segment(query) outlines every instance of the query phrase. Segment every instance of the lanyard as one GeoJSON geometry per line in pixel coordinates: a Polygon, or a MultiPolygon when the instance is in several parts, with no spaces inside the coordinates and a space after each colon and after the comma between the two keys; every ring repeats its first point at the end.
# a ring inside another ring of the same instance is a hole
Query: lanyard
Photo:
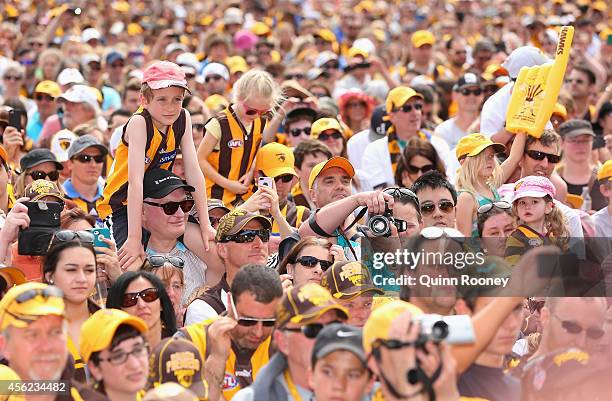
{"type": "Polygon", "coordinates": [[[298,392],[296,387],[292,380],[288,369],[286,369],[284,373],[284,377],[287,383],[289,390],[294,401],[302,401],[301,397],[298,392]]]}

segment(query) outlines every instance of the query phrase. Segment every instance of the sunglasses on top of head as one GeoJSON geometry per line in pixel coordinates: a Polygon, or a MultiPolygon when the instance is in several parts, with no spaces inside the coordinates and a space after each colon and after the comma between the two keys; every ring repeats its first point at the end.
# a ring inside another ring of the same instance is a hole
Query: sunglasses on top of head
{"type": "Polygon", "coordinates": [[[163,209],[164,213],[167,215],[174,215],[178,211],[179,207],[185,213],[190,212],[193,207],[195,203],[193,199],[186,199],[179,202],[168,202],[163,204],[149,201],[143,201],[143,203],[153,206],[159,207],[163,209]]]}

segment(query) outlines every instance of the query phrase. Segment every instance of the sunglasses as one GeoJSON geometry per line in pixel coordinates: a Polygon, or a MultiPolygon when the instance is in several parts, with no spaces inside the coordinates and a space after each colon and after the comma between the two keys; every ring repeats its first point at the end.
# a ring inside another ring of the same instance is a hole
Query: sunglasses
{"type": "Polygon", "coordinates": [[[436,168],[432,165],[425,165],[421,167],[414,166],[414,165],[409,164],[406,166],[409,173],[412,174],[423,173],[423,174],[427,172],[435,169],[436,168]]]}
{"type": "Polygon", "coordinates": [[[19,76],[5,76],[4,79],[8,81],[19,81],[23,79],[23,77],[19,76]]]}
{"type": "Polygon", "coordinates": [[[563,320],[555,314],[551,315],[555,317],[561,322],[561,325],[566,332],[577,335],[581,333],[584,329],[588,338],[595,340],[602,338],[606,332],[603,329],[595,327],[590,327],[585,329],[580,325],[572,321],[563,320]]]}
{"type": "Polygon", "coordinates": [[[562,157],[561,155],[556,155],[543,152],[534,150],[527,150],[525,153],[531,158],[535,160],[541,161],[545,158],[547,158],[549,163],[551,163],[555,164],[560,162],[562,157]]]}
{"type": "Polygon", "coordinates": [[[297,80],[304,79],[305,77],[305,75],[301,73],[297,73],[295,74],[286,74],[285,77],[286,80],[297,80]]]}
{"type": "Polygon", "coordinates": [[[34,180],[44,179],[48,178],[51,181],[56,181],[60,178],[59,177],[60,174],[58,170],[55,170],[48,173],[47,173],[43,171],[35,170],[27,174],[28,175],[34,180]]]}
{"type": "Polygon", "coordinates": [[[133,293],[126,293],[123,297],[121,305],[123,308],[131,307],[137,304],[139,298],[140,298],[147,303],[155,302],[159,297],[159,293],[157,288],[149,288],[139,292],[133,293]]]}
{"type": "Polygon", "coordinates": [[[38,93],[34,95],[34,99],[38,101],[46,101],[51,102],[55,99],[53,97],[47,94],[38,93]]]}
{"type": "Polygon", "coordinates": [[[123,63],[113,63],[115,64],[111,64],[111,68],[122,68],[126,65],[123,63]]]}
{"type": "Polygon", "coordinates": [[[15,303],[21,304],[29,301],[33,299],[38,296],[40,296],[46,300],[52,297],[63,298],[63,292],[57,287],[53,286],[49,286],[41,289],[32,289],[25,291],[17,296],[15,299],[15,303]]]}
{"type": "Polygon", "coordinates": [[[571,84],[572,82],[576,82],[578,84],[584,84],[585,82],[584,80],[580,79],[566,79],[565,82],[571,84]]]}
{"type": "Polygon", "coordinates": [[[363,102],[352,102],[346,104],[346,108],[365,108],[366,106],[367,105],[363,102]]]}
{"type": "Polygon", "coordinates": [[[97,63],[93,62],[88,65],[90,69],[90,70],[97,71],[101,71],[102,69],[102,67],[100,63],[97,63]]]}
{"type": "Polygon", "coordinates": [[[321,133],[318,137],[317,139],[318,139],[321,141],[326,141],[330,139],[338,140],[342,138],[343,137],[341,133],[336,131],[334,132],[329,134],[325,133],[321,133]]]}
{"type": "Polygon", "coordinates": [[[91,232],[82,230],[80,231],[64,230],[60,230],[55,233],[51,242],[52,243],[57,242],[69,242],[74,240],[78,240],[85,243],[89,243],[93,244],[94,240],[94,236],[91,232]]]}
{"type": "Polygon", "coordinates": [[[136,358],[142,358],[148,356],[149,350],[148,346],[144,343],[136,345],[130,352],[120,352],[112,354],[109,358],[103,359],[105,358],[97,358],[101,361],[106,361],[113,365],[120,365],[126,362],[131,354],[136,358]]]}
{"type": "Polygon", "coordinates": [[[337,62],[333,62],[325,64],[321,67],[324,70],[335,69],[339,69],[339,63],[337,62]]]}
{"type": "Polygon", "coordinates": [[[325,271],[334,263],[331,261],[319,259],[313,256],[301,256],[300,258],[296,259],[294,263],[298,263],[306,267],[310,268],[314,268],[318,263],[320,266],[322,271],[325,271]]]}
{"type": "Polygon", "coordinates": [[[410,113],[413,109],[416,110],[422,110],[423,106],[423,104],[421,103],[416,103],[412,104],[406,104],[401,107],[395,109],[394,112],[402,111],[405,113],[410,113]]]}
{"type": "Polygon", "coordinates": [[[208,83],[213,80],[216,81],[222,80],[223,78],[222,76],[218,75],[210,75],[205,78],[205,82],[208,83]]]}
{"type": "Polygon", "coordinates": [[[195,203],[193,199],[186,199],[179,202],[170,202],[162,204],[148,201],[143,201],[143,203],[154,206],[162,208],[165,214],[170,216],[175,214],[179,208],[185,213],[190,212],[193,207],[195,203]]]}
{"type": "Polygon", "coordinates": [[[488,203],[481,206],[477,209],[477,213],[479,214],[483,214],[488,212],[494,208],[492,207],[495,207],[499,209],[506,210],[510,209],[512,205],[508,202],[504,201],[498,201],[496,202],[488,203]]]}
{"type": "Polygon", "coordinates": [[[252,108],[243,103],[243,106],[245,110],[245,114],[249,116],[253,116],[257,115],[261,117],[263,116],[268,117],[272,113],[272,109],[264,110],[260,110],[252,108]]]}
{"type": "Polygon", "coordinates": [[[276,318],[262,318],[240,317],[238,316],[236,307],[231,293],[228,293],[229,300],[232,308],[232,313],[238,325],[245,327],[252,327],[256,325],[261,322],[263,327],[270,328],[275,326],[276,322],[276,318]]]}
{"type": "MultiPolygon", "coordinates": [[[[420,210],[423,215],[427,215],[432,214],[435,210],[436,206],[432,201],[427,201],[420,204],[420,210]]],[[[449,200],[443,200],[438,203],[437,207],[444,213],[449,213],[453,211],[455,206],[453,202],[449,200]]]]}
{"type": "MultiPolygon", "coordinates": [[[[311,323],[306,325],[305,325],[300,328],[288,328],[282,329],[285,331],[302,333],[306,337],[310,339],[315,339],[319,333],[326,325],[319,323],[311,323]]],[[[334,321],[328,324],[337,323],[342,323],[334,321]]]]}
{"type": "Polygon", "coordinates": [[[345,72],[348,72],[360,69],[366,69],[371,67],[371,63],[369,62],[362,62],[364,63],[360,63],[352,65],[345,67],[345,72]]]}
{"type": "Polygon", "coordinates": [[[248,243],[255,241],[255,237],[259,237],[262,242],[268,242],[270,237],[271,233],[269,229],[260,229],[256,230],[241,230],[236,234],[223,237],[220,242],[225,242],[248,243]]]}
{"type": "Polygon", "coordinates": [[[100,164],[104,162],[105,156],[101,155],[95,155],[97,156],[89,155],[84,155],[83,154],[73,157],[73,161],[75,159],[81,163],[88,163],[93,160],[95,163],[100,164]]]}
{"type": "Polygon", "coordinates": [[[395,198],[400,199],[408,199],[412,201],[418,205],[419,201],[417,195],[411,190],[406,188],[398,187],[391,187],[383,190],[383,192],[395,198]]]}
{"type": "Polygon", "coordinates": [[[310,135],[311,128],[310,127],[307,127],[303,128],[293,128],[289,130],[289,134],[294,137],[298,137],[299,136],[303,133],[306,135],[310,135]]]}
{"type": "Polygon", "coordinates": [[[290,174],[286,174],[284,175],[278,176],[274,178],[275,182],[279,182],[288,183],[292,181],[294,177],[294,176],[290,174]]]}
{"type": "Polygon", "coordinates": [[[482,89],[472,89],[474,90],[466,89],[461,89],[460,92],[463,96],[467,96],[471,94],[472,94],[475,96],[479,96],[483,93],[482,89]]]}
{"type": "Polygon", "coordinates": [[[203,131],[205,128],[205,124],[203,123],[196,123],[192,124],[192,130],[195,131],[203,131]]]}
{"type": "Polygon", "coordinates": [[[215,226],[220,221],[220,217],[217,217],[209,216],[209,221],[211,225],[211,226],[215,226]]]}
{"type": "Polygon", "coordinates": [[[183,259],[179,257],[172,256],[158,255],[151,255],[146,258],[151,266],[156,268],[164,266],[165,263],[169,263],[174,266],[181,269],[183,268],[185,263],[183,259]]]}

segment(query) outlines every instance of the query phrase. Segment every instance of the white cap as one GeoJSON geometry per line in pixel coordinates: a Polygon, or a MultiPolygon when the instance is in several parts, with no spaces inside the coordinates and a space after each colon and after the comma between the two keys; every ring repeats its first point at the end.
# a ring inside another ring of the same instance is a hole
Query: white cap
{"type": "Polygon", "coordinates": [[[80,71],[74,68],[67,68],[62,70],[58,76],[56,81],[60,86],[64,86],[70,84],[78,84],[86,82],[84,78],[80,71]]]}
{"type": "Polygon", "coordinates": [[[541,65],[551,61],[537,48],[532,46],[524,46],[516,49],[508,56],[502,65],[508,72],[511,78],[517,78],[521,68],[524,67],[531,67],[541,65]]]}
{"type": "Polygon", "coordinates": [[[67,129],[64,129],[57,132],[52,138],[50,144],[50,149],[52,153],[56,156],[59,162],[64,162],[69,160],[68,154],[68,150],[73,141],[79,137],[71,131],[67,129]]]}
{"type": "Polygon", "coordinates": [[[82,56],[81,60],[81,64],[83,65],[87,65],[92,62],[102,63],[101,62],[101,58],[97,54],[89,53],[91,54],[86,54],[82,56]]]}
{"type": "Polygon", "coordinates": [[[96,39],[96,40],[100,40],[102,36],[100,32],[97,29],[93,28],[88,28],[84,30],[83,30],[81,34],[81,40],[83,43],[87,43],[88,41],[96,39]]]}
{"type": "Polygon", "coordinates": [[[125,29],[125,25],[123,22],[119,21],[118,21],[114,23],[113,24],[108,32],[112,35],[120,35],[125,29]]]}
{"type": "Polygon", "coordinates": [[[200,63],[197,56],[193,53],[187,52],[181,54],[177,56],[176,60],[176,64],[180,66],[186,66],[191,67],[195,70],[197,71],[200,67],[200,63]]]}
{"type": "Polygon", "coordinates": [[[375,45],[370,39],[366,38],[360,38],[356,40],[353,43],[352,47],[362,50],[371,55],[376,53],[376,47],[375,45]]]}
{"type": "Polygon", "coordinates": [[[170,44],[166,46],[165,50],[165,54],[168,55],[176,51],[186,52],[190,51],[189,50],[186,45],[176,42],[170,44]]]}
{"type": "Polygon", "coordinates": [[[330,51],[324,51],[317,55],[314,63],[315,67],[316,68],[320,68],[327,63],[332,60],[338,60],[338,57],[334,52],[330,51]]]}
{"type": "Polygon", "coordinates": [[[128,75],[128,78],[136,78],[140,81],[142,81],[143,77],[143,71],[139,69],[135,69],[131,71],[130,71],[128,75]]]}
{"type": "Polygon", "coordinates": [[[229,81],[230,77],[229,71],[225,65],[218,63],[214,62],[208,64],[203,70],[201,75],[204,79],[210,75],[217,75],[221,76],[224,80],[229,81]]]}
{"type": "Polygon", "coordinates": [[[226,9],[224,13],[223,20],[224,25],[237,24],[238,24],[242,25],[244,21],[244,17],[242,12],[240,9],[233,7],[229,7],[231,8],[226,9]]]}
{"type": "Polygon", "coordinates": [[[85,85],[74,85],[58,98],[60,101],[64,100],[75,103],[86,103],[93,107],[96,112],[99,112],[99,106],[96,94],[93,88],[85,85]]]}

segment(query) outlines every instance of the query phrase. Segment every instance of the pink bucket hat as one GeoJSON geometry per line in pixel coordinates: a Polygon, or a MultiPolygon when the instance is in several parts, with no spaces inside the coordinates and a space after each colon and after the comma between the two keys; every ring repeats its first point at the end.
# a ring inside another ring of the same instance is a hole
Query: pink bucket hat
{"type": "Polygon", "coordinates": [[[517,182],[514,187],[514,192],[512,202],[513,202],[521,198],[528,197],[541,198],[547,195],[554,199],[556,192],[554,185],[548,178],[540,176],[527,176],[517,182]]]}
{"type": "Polygon", "coordinates": [[[191,93],[190,89],[188,87],[184,71],[177,64],[167,61],[156,61],[146,68],[143,73],[142,84],[147,83],[152,90],[161,89],[174,86],[183,88],[184,89],[191,93]]]}

